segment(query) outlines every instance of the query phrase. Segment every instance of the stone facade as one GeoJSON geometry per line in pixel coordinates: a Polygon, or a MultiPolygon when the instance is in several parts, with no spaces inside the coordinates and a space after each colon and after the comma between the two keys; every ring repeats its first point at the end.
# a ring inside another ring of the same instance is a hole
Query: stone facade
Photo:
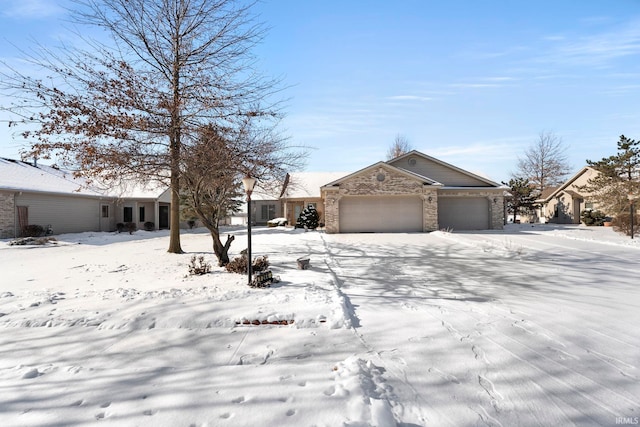
{"type": "Polygon", "coordinates": [[[394,167],[387,167],[383,164],[378,164],[343,180],[336,186],[323,188],[322,195],[324,200],[326,233],[340,233],[340,200],[346,196],[383,196],[412,195],[419,196],[423,202],[423,232],[439,230],[438,211],[438,203],[441,198],[452,197],[484,197],[488,200],[490,223],[489,228],[494,229],[503,229],[504,223],[504,204],[503,189],[488,186],[486,190],[476,188],[472,189],[443,189],[441,185],[434,185],[426,184],[418,177],[398,172],[394,167]]]}
{"type": "Polygon", "coordinates": [[[14,193],[0,191],[0,238],[11,238],[15,237],[15,198],[14,193]]]}
{"type": "Polygon", "coordinates": [[[424,184],[414,177],[396,172],[392,168],[378,165],[352,177],[340,183],[340,186],[325,188],[323,193],[325,212],[325,225],[327,233],[339,233],[340,229],[339,216],[340,199],[345,196],[417,195],[423,199],[423,231],[432,231],[437,230],[437,187],[430,185],[424,184]]]}

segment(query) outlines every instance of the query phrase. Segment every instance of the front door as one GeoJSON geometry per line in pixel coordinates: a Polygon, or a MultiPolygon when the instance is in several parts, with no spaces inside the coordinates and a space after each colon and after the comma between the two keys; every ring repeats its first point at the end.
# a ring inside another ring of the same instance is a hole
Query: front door
{"type": "Polygon", "coordinates": [[[160,207],[159,205],[159,229],[165,229],[169,228],[169,206],[165,205],[161,205],[160,207]]]}

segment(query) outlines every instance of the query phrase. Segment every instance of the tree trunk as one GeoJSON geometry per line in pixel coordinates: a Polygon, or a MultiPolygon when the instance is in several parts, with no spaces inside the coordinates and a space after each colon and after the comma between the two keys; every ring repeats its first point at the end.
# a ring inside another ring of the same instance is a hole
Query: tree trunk
{"type": "Polygon", "coordinates": [[[171,179],[171,196],[170,219],[170,240],[168,252],[172,253],[180,254],[184,252],[181,248],[180,237],[180,220],[179,213],[180,215],[179,180],[178,175],[172,172],[171,179]]]}
{"type": "Polygon", "coordinates": [[[213,247],[214,253],[218,260],[218,265],[221,267],[227,265],[230,261],[228,254],[229,249],[232,243],[235,238],[233,235],[228,235],[225,244],[223,245],[220,238],[219,230],[215,229],[210,229],[210,233],[212,237],[213,241],[213,247]]]}

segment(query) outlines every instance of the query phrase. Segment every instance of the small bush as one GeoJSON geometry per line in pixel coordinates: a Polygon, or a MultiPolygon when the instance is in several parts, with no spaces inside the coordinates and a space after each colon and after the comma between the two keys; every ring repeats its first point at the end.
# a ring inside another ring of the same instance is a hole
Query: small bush
{"type": "Polygon", "coordinates": [[[128,232],[131,234],[137,230],[137,226],[135,223],[131,222],[127,222],[125,225],[128,232]]]}
{"type": "Polygon", "coordinates": [[[155,228],[155,224],[152,222],[148,221],[144,223],[144,230],[147,231],[153,231],[155,228]]]}
{"type": "Polygon", "coordinates": [[[259,272],[264,271],[268,269],[270,264],[267,256],[259,256],[254,259],[252,266],[252,271],[255,272],[259,272]]]}
{"type": "MultiPolygon", "coordinates": [[[[243,255],[236,257],[228,263],[225,267],[229,272],[241,274],[247,274],[247,257],[245,253],[243,255]]],[[[269,267],[269,261],[267,256],[259,256],[254,259],[252,265],[252,272],[255,273],[267,270],[269,267]]]]}
{"type": "Polygon", "coordinates": [[[317,211],[313,205],[310,204],[301,212],[297,221],[296,228],[299,224],[302,228],[315,230],[319,225],[319,215],[317,211]]]}
{"type": "MultiPolygon", "coordinates": [[[[612,224],[616,232],[624,233],[626,236],[631,236],[631,223],[630,219],[631,217],[629,213],[620,213],[613,219],[612,224]]],[[[638,215],[634,215],[634,236],[640,234],[640,219],[638,215]]]]}
{"type": "Polygon", "coordinates": [[[204,256],[197,257],[197,264],[196,261],[196,257],[197,256],[193,255],[190,261],[189,268],[189,275],[203,275],[209,273],[211,270],[211,265],[204,260],[204,256]]]}
{"type": "Polygon", "coordinates": [[[193,229],[195,227],[196,221],[192,219],[191,219],[187,221],[187,223],[190,229],[193,229]]]}
{"type": "Polygon", "coordinates": [[[585,210],[581,212],[581,220],[585,225],[590,226],[602,226],[605,220],[605,216],[602,212],[595,210],[585,210]]]}
{"type": "Polygon", "coordinates": [[[125,229],[125,224],[123,223],[117,223],[116,225],[116,229],[118,233],[122,233],[125,229]]]}
{"type": "Polygon", "coordinates": [[[22,230],[22,235],[25,237],[39,237],[44,235],[45,231],[44,227],[35,224],[31,224],[31,225],[24,226],[22,230]]]}
{"type": "Polygon", "coordinates": [[[237,257],[236,257],[228,263],[225,267],[228,272],[242,274],[247,274],[247,255],[242,255],[237,257]]]}

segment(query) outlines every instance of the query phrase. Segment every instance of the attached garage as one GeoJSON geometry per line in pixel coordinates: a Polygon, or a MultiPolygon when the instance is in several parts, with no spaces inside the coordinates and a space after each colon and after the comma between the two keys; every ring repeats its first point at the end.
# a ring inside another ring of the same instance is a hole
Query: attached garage
{"type": "Polygon", "coordinates": [[[325,230],[329,233],[380,232],[428,232],[442,229],[463,230],[493,230],[502,229],[504,221],[503,203],[506,188],[492,181],[416,151],[412,151],[387,162],[379,162],[322,186],[321,190],[325,211],[325,230]]]}
{"type": "Polygon", "coordinates": [[[491,220],[489,203],[489,199],[485,197],[440,197],[438,201],[438,221],[440,229],[467,230],[485,230],[491,228],[491,220]]]}
{"type": "Polygon", "coordinates": [[[339,221],[341,233],[372,232],[423,232],[423,199],[418,196],[345,196],[339,202],[339,221]]]}

